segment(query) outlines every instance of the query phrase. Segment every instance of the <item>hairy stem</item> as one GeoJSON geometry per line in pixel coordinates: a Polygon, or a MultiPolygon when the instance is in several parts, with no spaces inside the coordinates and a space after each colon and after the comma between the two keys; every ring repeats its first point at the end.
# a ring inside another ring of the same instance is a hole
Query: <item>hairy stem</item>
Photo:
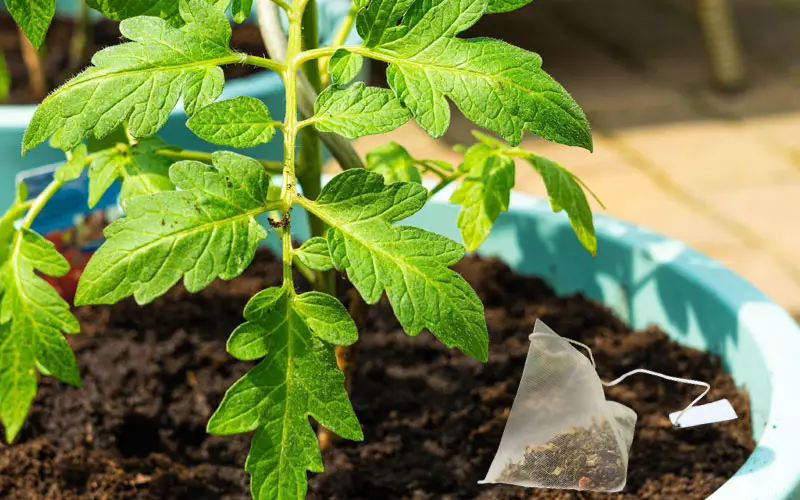
{"type": "Polygon", "coordinates": [[[46,78],[42,64],[41,58],[38,52],[20,29],[18,33],[23,61],[28,73],[28,77],[31,90],[34,96],[39,100],[43,99],[47,94],[47,87],[46,78]]]}
{"type": "Polygon", "coordinates": [[[286,70],[286,65],[278,60],[266,58],[258,56],[248,55],[244,55],[242,62],[254,66],[272,70],[277,72],[282,73],[286,70]]]}
{"type": "MultiPolygon", "coordinates": [[[[268,51],[275,60],[286,61],[287,41],[284,35],[277,6],[269,0],[256,0],[256,8],[261,34],[268,51]]],[[[318,134],[326,147],[330,150],[342,169],[364,168],[364,165],[357,153],[347,139],[332,133],[318,134]]],[[[313,116],[317,94],[304,75],[299,75],[297,83],[298,106],[303,117],[307,118],[313,116]]],[[[295,62],[298,66],[306,59],[302,57],[303,52],[294,56],[295,62]]]]}
{"type": "Polygon", "coordinates": [[[292,267],[294,252],[291,236],[291,209],[294,199],[297,195],[297,182],[295,158],[298,129],[297,93],[298,67],[294,57],[302,50],[302,19],[307,0],[301,0],[292,4],[292,9],[287,13],[289,17],[289,35],[285,54],[286,60],[283,78],[285,84],[286,110],[284,122],[284,153],[283,182],[281,195],[284,217],[284,225],[281,234],[283,253],[283,274],[284,286],[290,293],[294,293],[292,267]]]}

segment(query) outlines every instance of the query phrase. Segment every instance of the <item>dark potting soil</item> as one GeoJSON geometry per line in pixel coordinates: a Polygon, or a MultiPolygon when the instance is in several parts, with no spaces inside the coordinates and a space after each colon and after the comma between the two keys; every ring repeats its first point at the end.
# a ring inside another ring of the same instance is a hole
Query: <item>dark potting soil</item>
{"type": "MultiPolygon", "coordinates": [[[[455,267],[475,287],[484,302],[491,338],[489,363],[484,364],[442,346],[426,332],[413,339],[402,333],[386,302],[368,309],[361,339],[353,350],[352,401],[366,433],[363,444],[337,440],[325,454],[326,474],[311,476],[309,494],[312,499],[636,499],[702,499],[723,484],[744,462],[753,448],[747,395],[737,389],[716,358],[676,345],[656,328],[633,332],[603,307],[580,296],[557,297],[541,280],[516,276],[500,261],[468,258],[455,267]],[[609,397],[633,408],[639,415],[630,461],[628,483],[624,493],[611,495],[476,484],[487,471],[499,443],[528,353],[528,337],[538,317],[565,336],[587,343],[594,351],[601,377],[608,379],[638,366],[710,382],[714,388],[708,399],[730,398],[741,420],[679,431],[671,428],[666,414],[684,406],[695,393],[691,388],[643,376],[609,389],[609,397]]],[[[250,437],[207,437],[204,425],[226,390],[251,365],[233,360],[225,351],[225,340],[240,320],[245,301],[260,288],[280,283],[281,267],[268,253],[261,253],[245,275],[229,283],[218,282],[195,297],[178,288],[143,309],[128,301],[115,306],[78,309],[84,333],[71,337],[85,385],[77,390],[45,378],[21,437],[13,446],[0,445],[0,498],[12,500],[171,499],[247,499],[249,478],[242,469],[250,437]]],[[[346,281],[339,281],[343,303],[349,303],[346,281]]]]}
{"type": "MultiPolygon", "coordinates": [[[[77,73],[90,65],[92,55],[102,48],[125,42],[119,31],[119,23],[105,19],[93,24],[92,39],[78,64],[72,65],[70,61],[70,48],[71,40],[76,29],[76,24],[73,19],[56,17],[53,21],[48,32],[42,55],[42,63],[49,91],[58,87],[77,73]]],[[[13,19],[9,14],[0,14],[0,49],[5,56],[12,82],[11,92],[7,100],[0,103],[9,104],[38,104],[44,97],[35,95],[29,84],[29,75],[22,56],[19,31],[13,19]]],[[[262,56],[267,53],[256,25],[252,24],[233,25],[231,48],[238,51],[262,56]]],[[[228,79],[244,77],[252,74],[259,69],[243,65],[228,65],[223,68],[228,79]]]]}

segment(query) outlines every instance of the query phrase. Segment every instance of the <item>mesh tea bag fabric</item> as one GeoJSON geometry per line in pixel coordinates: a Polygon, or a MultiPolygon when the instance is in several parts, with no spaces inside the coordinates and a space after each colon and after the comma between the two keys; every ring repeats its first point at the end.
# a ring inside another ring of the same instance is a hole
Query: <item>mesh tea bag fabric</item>
{"type": "Polygon", "coordinates": [[[483,483],[504,483],[530,487],[616,492],[623,489],[626,482],[628,461],[637,415],[628,407],[605,399],[603,385],[591,361],[566,340],[548,328],[544,323],[537,321],[521,381],[497,454],[483,483]]]}

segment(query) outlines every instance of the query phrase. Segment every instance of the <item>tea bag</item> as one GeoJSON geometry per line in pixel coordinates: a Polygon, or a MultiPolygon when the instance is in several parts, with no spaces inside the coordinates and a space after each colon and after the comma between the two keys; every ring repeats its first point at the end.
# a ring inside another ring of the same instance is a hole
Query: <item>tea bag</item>
{"type": "Polygon", "coordinates": [[[633,370],[610,382],[602,381],[596,371],[591,351],[587,346],[558,335],[541,321],[537,321],[530,339],[531,343],[522,378],[498,451],[486,477],[481,483],[505,483],[528,487],[614,492],[622,490],[626,483],[628,462],[637,416],[633,410],[621,404],[606,400],[603,387],[616,385],[628,377],[637,374],[653,375],[670,380],[704,387],[705,391],[683,410],[669,415],[675,427],[697,425],[736,418],[735,412],[726,400],[697,407],[693,406],[709,392],[711,386],[704,382],[673,377],[643,369],[633,370]],[[587,355],[582,354],[574,346],[586,349],[587,355]]]}
{"type": "Polygon", "coordinates": [[[601,381],[592,363],[566,340],[551,330],[539,320],[530,339],[531,343],[520,385],[496,456],[483,483],[506,483],[529,487],[603,491],[612,492],[621,490],[626,482],[628,458],[637,416],[633,410],[620,404],[606,401],[601,381]]]}

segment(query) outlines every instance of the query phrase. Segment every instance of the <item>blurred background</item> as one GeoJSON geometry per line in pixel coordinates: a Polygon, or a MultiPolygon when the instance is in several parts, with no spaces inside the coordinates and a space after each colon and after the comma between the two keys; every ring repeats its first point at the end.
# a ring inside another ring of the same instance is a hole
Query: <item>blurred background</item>
{"type": "MultiPolygon", "coordinates": [[[[594,204],[596,211],[648,227],[681,240],[731,267],[791,311],[800,312],[800,88],[800,0],[538,0],[514,13],[485,17],[466,36],[493,36],[542,54],[545,69],[567,88],[586,112],[594,128],[595,153],[557,145],[527,135],[525,146],[538,154],[557,160],[582,178],[606,204],[605,210],[594,204]]],[[[454,111],[453,125],[445,141],[434,141],[413,123],[386,136],[366,137],[356,143],[363,154],[373,146],[394,139],[416,157],[446,159],[457,163],[461,156],[451,150],[454,143],[472,144],[471,125],[454,111]]],[[[517,164],[517,190],[540,195],[546,194],[540,179],[526,163],[517,164]]],[[[375,67],[372,82],[380,85],[384,68],[375,67]]]]}

